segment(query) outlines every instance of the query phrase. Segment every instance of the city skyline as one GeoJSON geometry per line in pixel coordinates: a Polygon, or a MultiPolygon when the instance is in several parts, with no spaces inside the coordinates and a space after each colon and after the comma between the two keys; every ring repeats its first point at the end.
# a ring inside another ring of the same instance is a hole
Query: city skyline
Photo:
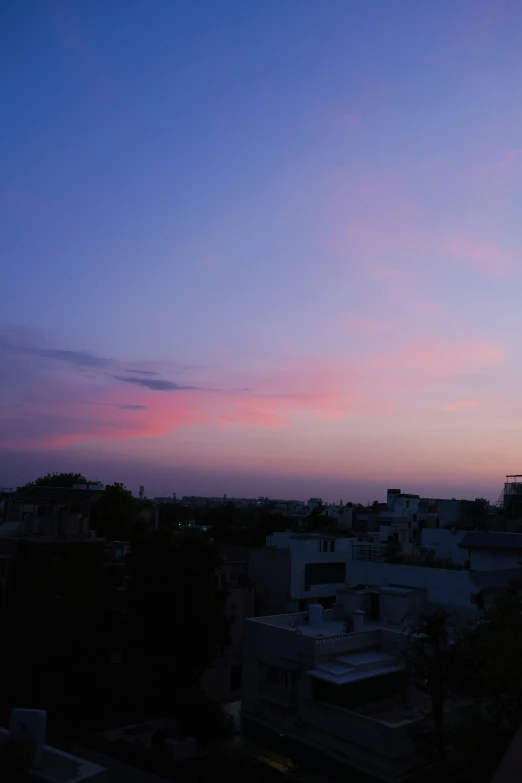
{"type": "Polygon", "coordinates": [[[309,497],[361,502],[382,498],[388,485],[428,496],[498,498],[507,472],[522,472],[522,423],[518,387],[520,358],[518,297],[522,268],[522,101],[519,2],[441,1],[436,4],[297,0],[213,3],[208,0],[111,3],[98,0],[42,3],[25,0],[2,8],[2,66],[10,76],[5,87],[1,187],[3,281],[0,317],[0,484],[16,486],[49,471],[78,470],[105,482],[122,480],[134,489],[143,483],[150,494],[309,497]]]}

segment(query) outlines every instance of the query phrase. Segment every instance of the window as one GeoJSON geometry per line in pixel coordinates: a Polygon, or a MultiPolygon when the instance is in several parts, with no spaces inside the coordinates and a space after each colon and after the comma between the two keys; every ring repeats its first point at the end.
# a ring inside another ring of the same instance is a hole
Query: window
{"type": "Polygon", "coordinates": [[[268,684],[272,685],[279,686],[280,682],[280,670],[274,667],[268,665],[266,673],[266,679],[268,684]]]}
{"type": "Polygon", "coordinates": [[[331,540],[322,539],[322,546],[321,548],[323,552],[331,552],[335,551],[335,539],[331,540]]]}
{"type": "Polygon", "coordinates": [[[240,663],[236,665],[232,665],[231,669],[230,688],[232,692],[240,690],[242,683],[242,667],[240,663]]]}
{"type": "Polygon", "coordinates": [[[298,674],[297,671],[289,671],[270,666],[266,666],[266,682],[270,685],[288,689],[292,689],[296,687],[298,674]]]}
{"type": "Polygon", "coordinates": [[[346,568],[344,562],[336,563],[307,563],[305,566],[305,590],[310,590],[311,586],[327,584],[343,584],[345,581],[345,572],[346,568]]]}

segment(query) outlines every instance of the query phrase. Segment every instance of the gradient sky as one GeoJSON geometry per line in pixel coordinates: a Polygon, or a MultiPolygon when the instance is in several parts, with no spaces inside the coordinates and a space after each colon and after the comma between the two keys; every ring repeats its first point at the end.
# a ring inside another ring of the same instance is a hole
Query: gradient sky
{"type": "Polygon", "coordinates": [[[506,473],[522,472],[522,309],[522,3],[518,0],[77,0],[5,0],[0,6],[0,63],[3,76],[0,133],[0,486],[18,485],[48,470],[83,470],[90,478],[146,485],[146,493],[269,495],[369,501],[383,496],[388,485],[429,495],[498,498],[506,473]]]}

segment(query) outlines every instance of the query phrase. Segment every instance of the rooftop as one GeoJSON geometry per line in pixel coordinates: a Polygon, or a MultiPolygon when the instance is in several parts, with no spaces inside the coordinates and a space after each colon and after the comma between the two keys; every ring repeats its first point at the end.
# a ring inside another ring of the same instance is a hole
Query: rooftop
{"type": "Polygon", "coordinates": [[[308,639],[314,640],[320,644],[323,641],[334,640],[338,642],[348,642],[352,639],[359,639],[364,635],[368,634],[368,644],[379,644],[379,631],[385,631],[393,633],[403,634],[403,627],[378,621],[369,621],[364,623],[359,631],[346,631],[346,618],[340,619],[333,619],[327,614],[333,610],[326,610],[324,619],[320,623],[310,624],[307,620],[307,614],[303,612],[249,618],[248,621],[274,626],[297,634],[308,639]]]}
{"type": "Polygon", "coordinates": [[[378,649],[372,649],[359,652],[350,653],[319,664],[308,672],[310,676],[338,685],[346,685],[354,682],[404,670],[404,665],[397,654],[378,649]]]}
{"type": "MultiPolygon", "coordinates": [[[[48,783],[91,783],[96,783],[107,780],[105,774],[106,768],[98,764],[45,745],[43,750],[40,768],[31,771],[30,776],[33,780],[48,783]]],[[[6,729],[0,728],[0,743],[5,743],[9,737],[9,733],[6,729]]]]}
{"type": "Polygon", "coordinates": [[[458,545],[460,548],[467,549],[498,551],[511,551],[515,553],[522,553],[522,533],[486,532],[480,532],[476,531],[467,533],[458,545]]]}

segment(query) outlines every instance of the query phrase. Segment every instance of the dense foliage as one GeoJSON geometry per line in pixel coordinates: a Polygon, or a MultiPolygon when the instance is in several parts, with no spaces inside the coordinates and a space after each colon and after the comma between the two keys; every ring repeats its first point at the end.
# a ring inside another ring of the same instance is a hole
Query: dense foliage
{"type": "Polygon", "coordinates": [[[416,686],[429,697],[431,706],[425,724],[415,735],[414,739],[429,765],[435,768],[435,780],[443,779],[463,783],[489,783],[512,739],[522,723],[522,600],[520,585],[515,584],[508,589],[501,591],[478,623],[454,634],[445,611],[432,611],[420,616],[410,630],[410,643],[404,655],[416,686]]]}
{"type": "Polygon", "coordinates": [[[85,484],[100,485],[99,481],[88,481],[83,474],[70,472],[56,472],[54,473],[48,473],[44,476],[40,477],[26,485],[26,488],[37,487],[71,488],[75,485],[85,484]]]}

